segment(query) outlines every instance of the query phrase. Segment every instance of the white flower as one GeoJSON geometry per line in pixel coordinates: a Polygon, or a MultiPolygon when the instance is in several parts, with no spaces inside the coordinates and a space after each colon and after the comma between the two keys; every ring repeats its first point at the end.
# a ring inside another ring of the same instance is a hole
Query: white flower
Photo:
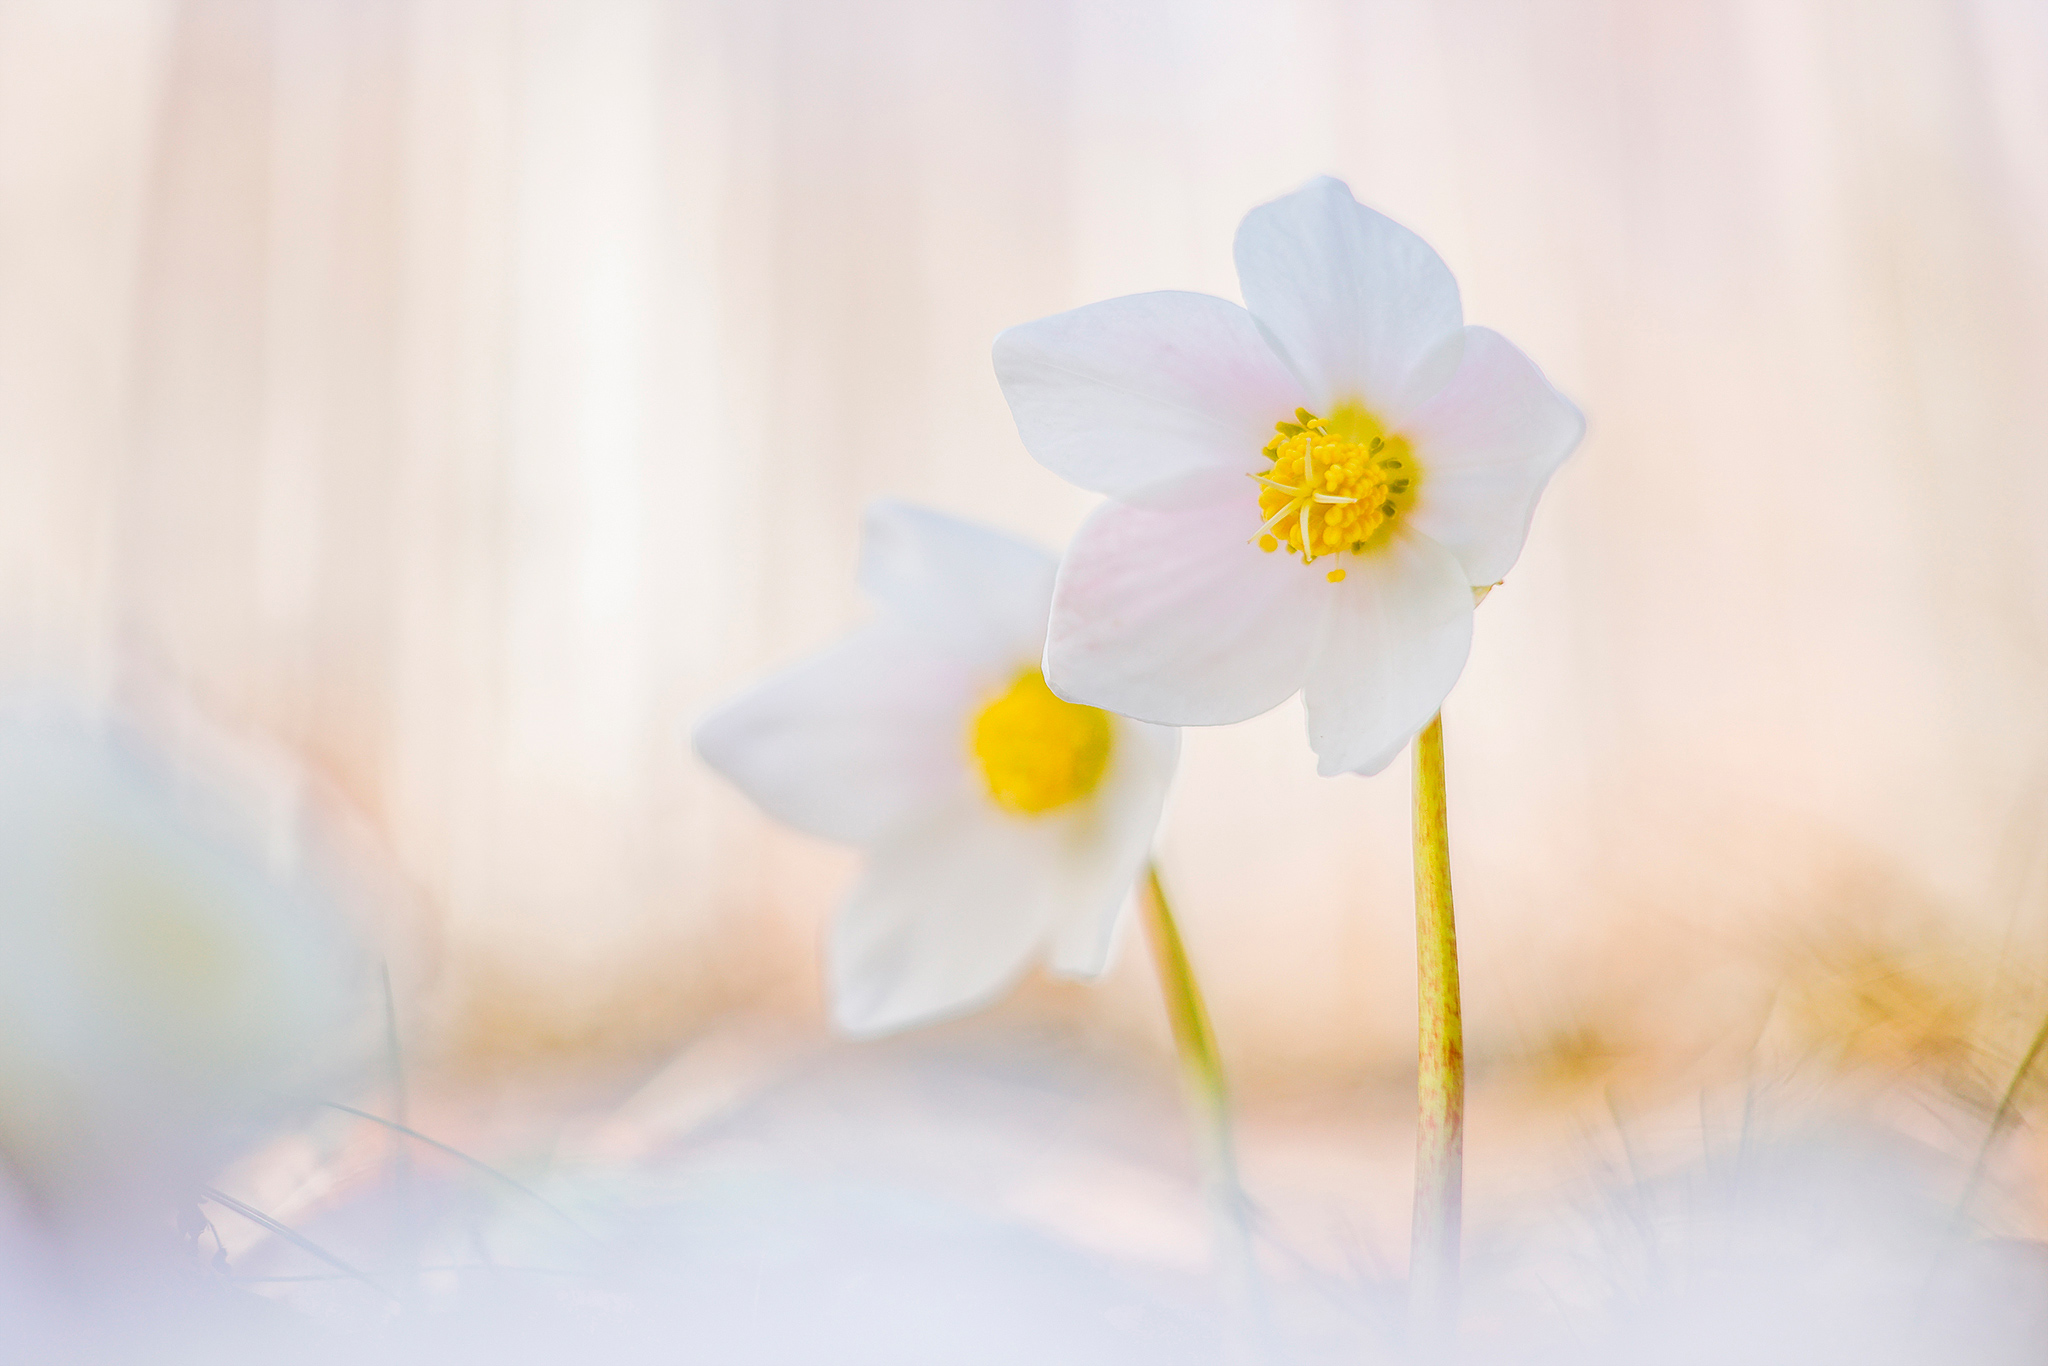
{"type": "Polygon", "coordinates": [[[1460,674],[1470,646],[1474,589],[1500,581],[1518,557],[1542,488],[1583,434],[1583,418],[1526,357],[1493,331],[1463,325],[1459,289],[1444,262],[1415,234],[1355,202],[1344,184],[1326,177],[1245,217],[1234,250],[1247,309],[1211,296],[1169,291],[1110,300],[1005,331],[995,342],[995,366],[1026,446],[1041,463],[1074,483],[1110,496],[1069,546],[1056,586],[1046,659],[1047,680],[1058,695],[1161,724],[1192,725],[1238,722],[1304,691],[1310,740],[1324,774],[1380,771],[1437,710],[1460,674]]]}
{"type": "Polygon", "coordinates": [[[216,793],[180,776],[117,730],[60,709],[14,707],[0,717],[0,1151],[40,1195],[103,1203],[111,1188],[191,1181],[234,1153],[293,1103],[284,1096],[331,1081],[328,1066],[343,1063],[364,1003],[360,952],[335,908],[307,879],[262,857],[246,823],[216,793]]]}
{"type": "Polygon", "coordinates": [[[1047,690],[1039,670],[1055,566],[1044,552],[995,532],[908,505],[882,501],[868,509],[858,579],[882,611],[878,619],[822,653],[777,674],[700,722],[694,741],[701,756],[775,817],[803,831],[866,848],[867,867],[835,921],[827,948],[834,1020],[849,1033],[871,1035],[963,1013],[991,1002],[1039,958],[1063,976],[1093,977],[1107,964],[1118,913],[1146,858],[1178,752],[1178,733],[1061,701],[1047,690]]]}

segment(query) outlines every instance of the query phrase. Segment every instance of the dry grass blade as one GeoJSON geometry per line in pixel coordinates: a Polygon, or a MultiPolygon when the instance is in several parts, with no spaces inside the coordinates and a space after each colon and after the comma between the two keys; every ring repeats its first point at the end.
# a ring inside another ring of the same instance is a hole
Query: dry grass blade
{"type": "Polygon", "coordinates": [[[396,1294],[365,1273],[360,1271],[296,1231],[258,1210],[212,1187],[202,1187],[199,1193],[204,1198],[236,1213],[338,1270],[350,1278],[355,1279],[395,1299],[396,1294]]]}
{"type": "Polygon", "coordinates": [[[570,1228],[586,1238],[594,1237],[572,1217],[537,1192],[509,1175],[450,1145],[426,1135],[403,1124],[339,1102],[321,1101],[321,1105],[379,1125],[442,1152],[495,1179],[548,1211],[570,1228]]]}

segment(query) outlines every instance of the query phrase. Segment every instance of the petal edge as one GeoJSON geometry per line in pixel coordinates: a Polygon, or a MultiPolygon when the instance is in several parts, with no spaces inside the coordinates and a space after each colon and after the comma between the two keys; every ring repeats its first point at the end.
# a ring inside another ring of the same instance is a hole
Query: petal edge
{"type": "Polygon", "coordinates": [[[1413,527],[1450,549],[1463,564],[1474,587],[1502,580],[1520,557],[1537,505],[1550,479],[1578,445],[1586,428],[1583,416],[1525,354],[1493,330],[1469,326],[1461,364],[1449,384],[1408,418],[1402,429],[1413,444],[1424,474],[1410,518],[1413,527]]]}
{"type": "Polygon", "coordinates": [[[1061,697],[1159,725],[1232,724],[1268,710],[1298,690],[1314,657],[1326,602],[1322,574],[1285,556],[1261,552],[1249,542],[1260,524],[1251,482],[1238,475],[1211,480],[1204,499],[1193,506],[1161,510],[1110,501],[1089,517],[1070,544],[1057,578],[1045,658],[1046,682],[1061,697]]]}
{"type": "Polygon", "coordinates": [[[1338,590],[1324,644],[1310,672],[1305,691],[1307,727],[1322,777],[1354,772],[1368,777],[1383,770],[1441,706],[1460,675],[1469,653],[1473,624],[1473,599],[1456,556],[1417,532],[1403,531],[1383,550],[1360,561],[1338,590]]]}
{"type": "Polygon", "coordinates": [[[1449,380],[1457,364],[1455,337],[1464,322],[1457,282],[1443,260],[1417,233],[1357,202],[1344,182],[1325,176],[1248,213],[1238,230],[1234,252],[1245,304],[1300,378],[1315,411],[1325,412],[1347,401],[1360,401],[1384,422],[1395,423],[1449,380]]]}
{"type": "Polygon", "coordinates": [[[1010,328],[997,337],[992,351],[996,373],[1026,448],[1041,464],[1076,485],[1113,496],[1129,496],[1212,469],[1252,469],[1275,421],[1287,419],[1301,402],[1299,386],[1271,350],[1247,311],[1227,300],[1190,292],[1164,291],[1109,300],[1010,328]]]}

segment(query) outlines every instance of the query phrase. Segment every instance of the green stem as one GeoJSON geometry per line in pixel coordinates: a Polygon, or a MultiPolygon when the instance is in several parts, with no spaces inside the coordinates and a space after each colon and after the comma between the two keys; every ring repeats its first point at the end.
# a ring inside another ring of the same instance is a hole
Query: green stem
{"type": "Polygon", "coordinates": [[[1455,1337],[1459,1305],[1464,1093],[1464,1069],[1460,987],[1450,871],[1441,715],[1433,718],[1414,742],[1413,835],[1416,892],[1419,1030],[1418,1121],[1410,1270],[1410,1339],[1425,1350],[1440,1351],[1455,1337]]]}
{"type": "Polygon", "coordinates": [[[1205,1187],[1234,1304],[1237,1336],[1231,1355],[1243,1360],[1264,1357],[1265,1310],[1246,1218],[1247,1209],[1237,1171],[1227,1085],[1208,1013],[1155,862],[1147,864],[1140,904],[1182,1075],[1194,1115],[1196,1138],[1201,1151],[1205,1187]]]}
{"type": "Polygon", "coordinates": [[[1227,1116],[1227,1090],[1217,1046],[1207,1010],[1155,862],[1147,864],[1141,901],[1146,929],[1179,1062],[1191,1092],[1207,1116],[1227,1116]]]}
{"type": "Polygon", "coordinates": [[[1986,1171],[1992,1149],[2005,1128],[2017,1106],[2018,1098],[2036,1062],[2048,1044],[2048,1017],[2044,1019],[2017,1067],[1992,1117],[1957,1205],[1956,1214],[1958,1222],[1964,1218],[1986,1171]]]}

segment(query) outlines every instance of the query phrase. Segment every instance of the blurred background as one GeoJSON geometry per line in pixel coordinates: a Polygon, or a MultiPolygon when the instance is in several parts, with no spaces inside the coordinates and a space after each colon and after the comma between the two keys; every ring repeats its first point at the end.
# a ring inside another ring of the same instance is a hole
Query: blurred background
{"type": "MultiPolygon", "coordinates": [[[[1723,1121],[1699,1097],[1762,1075],[1845,1083],[1943,1151],[1969,1153],[2048,1002],[2048,21],[2031,0],[1304,0],[1282,4],[903,0],[0,0],[0,673],[119,715],[176,755],[212,736],[261,755],[258,805],[319,820],[356,871],[417,1085],[507,1106],[504,1096],[628,1091],[660,1072],[699,1109],[800,1058],[879,1068],[890,1052],[826,1051],[819,934],[856,858],[775,828],[692,757],[686,731],[703,708],[863,619],[851,575],[861,503],[894,494],[1060,543],[1090,504],[1023,453],[992,375],[988,344],[1003,326],[1128,291],[1185,287],[1235,297],[1230,238],[1243,212],[1325,171],[1432,242],[1460,278],[1468,317],[1512,337],[1589,416],[1588,439],[1551,488],[1520,566],[1482,609],[1472,665],[1445,712],[1475,1100],[1471,1177],[1480,1200],[1637,1117],[1676,1112],[1696,1135],[1723,1121]]],[[[1405,775],[1319,781],[1292,702],[1250,724],[1189,734],[1162,855],[1246,1110],[1252,1186],[1404,1230],[1414,1011],[1405,775]]],[[[1165,1025],[1140,951],[1095,987],[1034,982],[986,1019],[937,1031],[939,1048],[1000,1034],[1147,1078],[1171,1134],[1165,1025]]],[[[2041,1152],[2024,1140],[1999,1159],[2022,1228],[2041,1152]]]]}

